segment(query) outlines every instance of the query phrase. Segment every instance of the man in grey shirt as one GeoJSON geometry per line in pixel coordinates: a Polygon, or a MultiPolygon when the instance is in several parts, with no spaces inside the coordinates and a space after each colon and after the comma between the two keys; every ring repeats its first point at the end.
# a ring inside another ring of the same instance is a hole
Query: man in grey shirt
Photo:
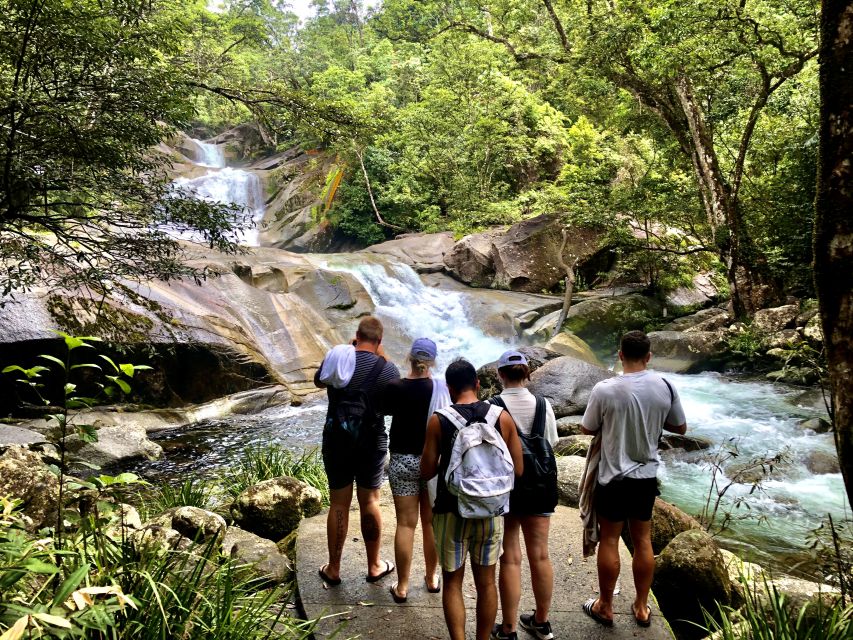
{"type": "Polygon", "coordinates": [[[652,508],[657,495],[658,443],[663,430],[681,434],[686,433],[686,419],[678,394],[671,384],[655,372],[646,369],[651,357],[649,338],[641,331],[631,331],[622,337],[619,354],[623,367],[623,375],[598,382],[593,389],[582,422],[582,430],[586,435],[601,432],[601,450],[594,503],[600,530],[600,539],[597,561],[600,591],[599,598],[588,601],[584,606],[586,613],[605,626],[611,626],[613,621],[613,594],[620,570],[618,544],[625,520],[628,524],[634,548],[632,567],[636,589],[636,598],[632,607],[637,624],[648,627],[651,612],[648,606],[648,596],[653,578],[654,562],[650,531],[652,508]]]}

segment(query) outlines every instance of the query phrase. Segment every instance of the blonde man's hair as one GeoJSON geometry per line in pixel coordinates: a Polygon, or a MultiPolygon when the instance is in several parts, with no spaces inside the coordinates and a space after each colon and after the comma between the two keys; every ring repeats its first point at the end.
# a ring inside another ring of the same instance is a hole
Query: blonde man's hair
{"type": "Polygon", "coordinates": [[[360,321],[356,332],[356,337],[360,340],[375,343],[380,343],[383,336],[383,325],[378,319],[372,316],[367,316],[360,321]]]}

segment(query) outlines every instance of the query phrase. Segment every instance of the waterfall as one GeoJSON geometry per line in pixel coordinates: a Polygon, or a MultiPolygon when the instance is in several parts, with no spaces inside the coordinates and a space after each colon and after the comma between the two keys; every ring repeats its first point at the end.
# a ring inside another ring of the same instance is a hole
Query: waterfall
{"type": "Polygon", "coordinates": [[[196,158],[195,163],[199,165],[214,168],[225,168],[226,164],[224,154],[220,146],[215,144],[206,143],[195,138],[191,138],[192,142],[197,146],[200,152],[200,158],[196,158]]]}
{"type": "Polygon", "coordinates": [[[384,322],[386,333],[386,342],[395,341],[396,352],[407,353],[412,341],[419,337],[427,337],[435,341],[438,347],[437,371],[442,372],[451,361],[463,356],[478,367],[495,360],[509,347],[507,343],[487,335],[472,323],[466,311],[465,297],[461,293],[425,286],[416,272],[407,265],[396,263],[366,263],[364,256],[354,256],[357,260],[341,258],[331,260],[325,265],[331,270],[351,273],[365,287],[376,307],[376,315],[384,322]]]}

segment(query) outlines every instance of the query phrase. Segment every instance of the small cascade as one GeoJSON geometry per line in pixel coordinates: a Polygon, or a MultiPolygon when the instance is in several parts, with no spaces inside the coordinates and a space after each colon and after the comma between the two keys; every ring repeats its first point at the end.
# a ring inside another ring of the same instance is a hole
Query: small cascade
{"type": "Polygon", "coordinates": [[[413,269],[406,265],[398,263],[367,262],[362,255],[351,259],[339,258],[331,260],[326,264],[330,270],[348,272],[358,279],[370,295],[376,307],[376,313],[386,326],[386,343],[394,340],[393,351],[405,354],[415,337],[429,337],[435,341],[439,350],[437,369],[441,373],[451,361],[463,356],[477,367],[495,360],[510,346],[501,340],[487,335],[471,321],[466,311],[464,296],[457,292],[427,287],[413,269]]]}
{"type": "Polygon", "coordinates": [[[195,159],[195,163],[200,166],[215,168],[226,168],[226,163],[223,151],[219,145],[207,143],[191,137],[192,142],[198,147],[200,157],[195,159]]]}

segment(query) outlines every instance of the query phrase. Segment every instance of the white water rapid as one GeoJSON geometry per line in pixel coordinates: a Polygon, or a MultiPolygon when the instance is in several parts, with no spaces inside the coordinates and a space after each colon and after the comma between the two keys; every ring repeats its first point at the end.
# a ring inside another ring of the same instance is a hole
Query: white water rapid
{"type": "Polygon", "coordinates": [[[214,168],[222,168],[226,167],[226,163],[223,151],[219,145],[207,143],[191,137],[192,142],[198,146],[201,158],[195,158],[195,163],[199,165],[214,168]]]}

